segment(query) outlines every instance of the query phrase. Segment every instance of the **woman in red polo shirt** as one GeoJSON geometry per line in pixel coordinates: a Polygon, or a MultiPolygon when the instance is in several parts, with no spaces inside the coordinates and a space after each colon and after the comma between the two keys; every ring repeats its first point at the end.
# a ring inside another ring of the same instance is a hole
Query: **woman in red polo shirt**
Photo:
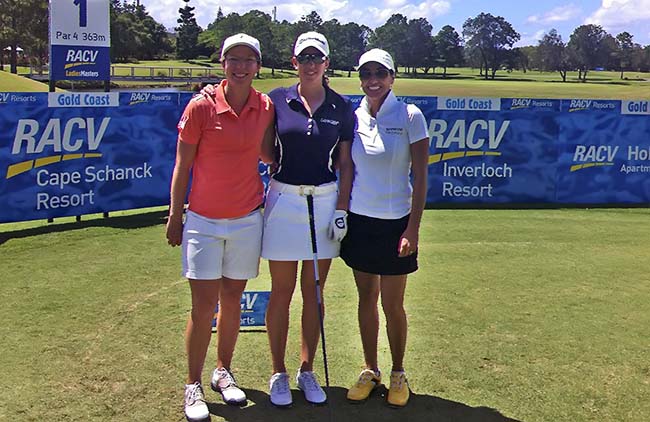
{"type": "Polygon", "coordinates": [[[186,331],[186,347],[188,358],[188,374],[185,392],[185,415],[191,422],[210,418],[201,383],[201,374],[211,335],[211,323],[217,301],[220,305],[217,324],[217,364],[210,383],[213,389],[220,392],[226,403],[240,405],[246,402],[246,395],[237,385],[230,369],[240,323],[240,301],[247,280],[258,276],[263,224],[260,209],[263,199],[263,186],[258,169],[263,136],[273,136],[274,106],[268,97],[252,88],[252,81],[260,68],[261,54],[258,40],[245,34],[238,34],[225,39],[222,49],[221,60],[226,78],[214,91],[212,99],[197,95],[188,104],[178,124],[177,156],[171,183],[171,202],[167,230],[168,243],[172,246],[182,245],[183,275],[188,278],[192,297],[192,308],[186,331]],[[188,210],[183,224],[182,216],[191,170],[192,174],[188,210]]]}

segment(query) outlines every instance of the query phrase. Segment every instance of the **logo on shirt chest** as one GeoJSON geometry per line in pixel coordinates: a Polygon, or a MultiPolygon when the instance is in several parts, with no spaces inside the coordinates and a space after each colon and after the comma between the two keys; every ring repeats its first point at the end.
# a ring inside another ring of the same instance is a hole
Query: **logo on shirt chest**
{"type": "Polygon", "coordinates": [[[322,118],[321,117],[320,122],[330,124],[328,125],[337,126],[341,123],[340,122],[332,119],[322,118]]]}
{"type": "Polygon", "coordinates": [[[390,135],[402,135],[404,130],[404,128],[400,127],[387,127],[386,129],[385,127],[385,132],[390,135]]]}

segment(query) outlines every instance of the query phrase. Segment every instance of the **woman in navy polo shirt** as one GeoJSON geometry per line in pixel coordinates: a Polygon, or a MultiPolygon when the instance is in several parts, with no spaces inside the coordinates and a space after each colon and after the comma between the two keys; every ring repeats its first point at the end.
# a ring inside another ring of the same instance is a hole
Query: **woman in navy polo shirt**
{"type": "Polygon", "coordinates": [[[379,320],[377,304],[381,295],[392,359],[392,368],[387,399],[389,406],[404,407],[409,400],[409,389],[403,365],[407,333],[407,321],[403,304],[407,275],[417,270],[417,254],[419,229],[426,198],[429,139],[424,116],[417,106],[398,101],[392,91],[395,70],[392,56],[383,50],[374,49],[362,54],[358,64],[361,87],[365,95],[356,111],[358,123],[352,150],[355,171],[350,203],[349,230],[341,245],[341,257],[353,270],[359,296],[358,316],[366,366],[353,387],[348,391],[347,398],[354,402],[364,401],[382,381],[377,359],[377,347],[379,320]]]}
{"type": "Polygon", "coordinates": [[[313,363],[320,336],[313,257],[305,192],[313,187],[314,212],[318,254],[319,279],[322,292],[332,258],[339,256],[340,242],[345,235],[347,213],[353,174],[350,147],[354,132],[354,112],[350,101],[330,89],[325,82],[325,72],[329,65],[329,44],[321,33],[308,32],[300,35],[295,43],[292,63],[298,72],[299,84],[290,87],[274,89],[269,95],[276,107],[276,136],[275,145],[267,143],[264,147],[275,154],[277,167],[270,184],[265,205],[262,257],[268,259],[272,282],[272,289],[266,315],[266,322],[273,364],[273,374],[270,381],[270,401],[277,406],[290,406],[292,401],[285,361],[285,354],[289,323],[289,309],[301,260],[300,281],[303,303],[302,314],[301,365],[296,376],[297,387],[302,390],[307,401],[316,404],[326,403],[326,395],[313,374],[313,363]],[[333,225],[335,219],[344,224],[333,225]],[[336,169],[340,179],[337,187],[336,169]]]}

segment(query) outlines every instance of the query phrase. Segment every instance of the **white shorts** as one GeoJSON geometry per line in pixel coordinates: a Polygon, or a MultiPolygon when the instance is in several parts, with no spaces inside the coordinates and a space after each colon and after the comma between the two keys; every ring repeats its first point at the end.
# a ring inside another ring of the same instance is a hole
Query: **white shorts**
{"type": "Polygon", "coordinates": [[[189,279],[208,280],[219,279],[223,277],[239,280],[246,280],[257,277],[259,268],[263,222],[261,211],[258,209],[244,217],[229,219],[212,219],[204,217],[191,211],[187,211],[182,240],[182,275],[189,279]]]}
{"type": "MultiPolygon", "coordinates": [[[[306,196],[300,194],[300,186],[285,184],[272,179],[267,194],[264,213],[264,232],[262,244],[262,257],[269,260],[288,261],[311,260],[313,256],[307,203],[306,196]]],[[[315,191],[313,195],[318,259],[334,258],[339,256],[340,243],[329,239],[327,230],[335,209],[338,194],[336,181],[315,187],[315,191]]]]}

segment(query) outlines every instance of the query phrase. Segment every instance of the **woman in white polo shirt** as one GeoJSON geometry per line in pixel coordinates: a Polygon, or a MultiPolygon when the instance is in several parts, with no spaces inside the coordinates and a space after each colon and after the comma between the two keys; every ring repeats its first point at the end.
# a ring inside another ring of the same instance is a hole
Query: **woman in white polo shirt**
{"type": "Polygon", "coordinates": [[[362,89],[365,95],[356,111],[358,126],[352,146],[352,157],[355,167],[348,217],[348,232],[341,245],[341,258],[352,268],[359,295],[358,317],[366,367],[346,396],[352,402],[364,401],[382,381],[377,359],[377,345],[379,322],[377,303],[381,294],[392,358],[388,404],[397,407],[405,406],[409,398],[409,389],[403,365],[407,333],[407,321],[403,305],[407,274],[417,271],[418,232],[426,198],[429,140],[424,116],[417,106],[398,101],[392,91],[395,70],[391,54],[379,49],[372,49],[360,57],[358,66],[362,89]]]}

